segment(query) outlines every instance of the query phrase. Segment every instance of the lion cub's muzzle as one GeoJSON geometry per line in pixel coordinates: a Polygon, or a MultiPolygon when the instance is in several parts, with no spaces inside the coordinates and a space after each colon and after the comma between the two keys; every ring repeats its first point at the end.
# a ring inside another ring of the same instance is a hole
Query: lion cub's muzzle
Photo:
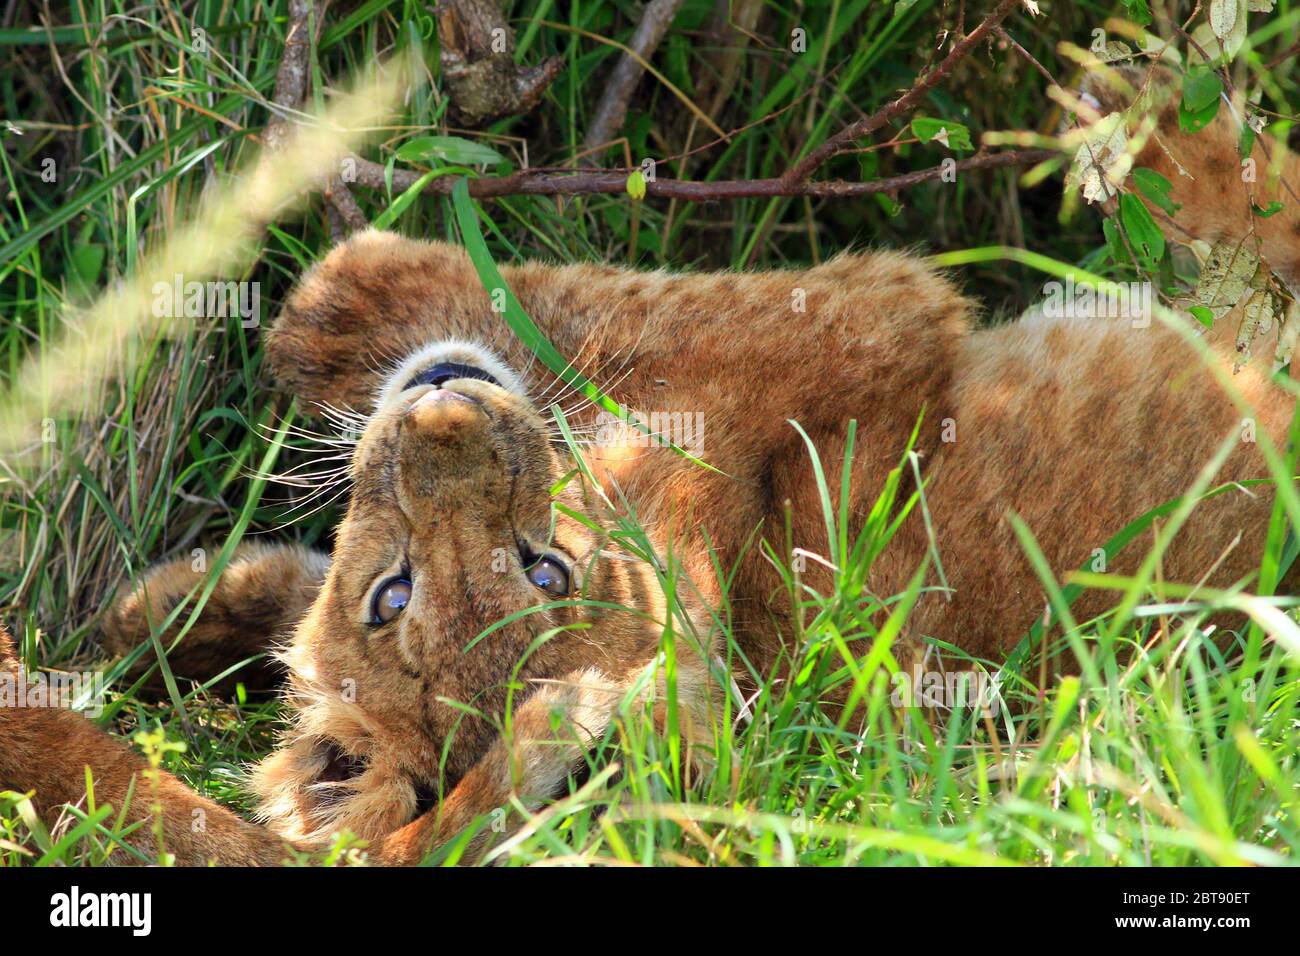
{"type": "Polygon", "coordinates": [[[451,495],[462,496],[472,489],[478,498],[500,481],[501,466],[491,418],[481,400],[458,390],[433,387],[427,389],[412,401],[399,420],[399,445],[400,479],[403,492],[412,499],[442,498],[451,495]]]}

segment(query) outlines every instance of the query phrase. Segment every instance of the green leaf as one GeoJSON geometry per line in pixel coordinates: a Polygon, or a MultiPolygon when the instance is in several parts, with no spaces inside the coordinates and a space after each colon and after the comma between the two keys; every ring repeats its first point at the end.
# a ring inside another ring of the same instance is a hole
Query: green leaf
{"type": "Polygon", "coordinates": [[[1157,171],[1144,167],[1139,167],[1133,171],[1133,178],[1141,194],[1154,205],[1172,216],[1180,209],[1181,205],[1173,202],[1169,195],[1173,184],[1157,171]]]}
{"type": "Polygon", "coordinates": [[[1252,209],[1255,214],[1261,218],[1269,218],[1279,212],[1283,209],[1283,202],[1275,200],[1269,203],[1266,207],[1260,207],[1252,203],[1252,209]]]}
{"type": "Polygon", "coordinates": [[[1197,320],[1207,328],[1213,328],[1214,320],[1214,313],[1209,307],[1202,305],[1190,307],[1189,311],[1197,320]]]}
{"type": "Polygon", "coordinates": [[[1223,90],[1222,82],[1217,72],[1205,67],[1191,69],[1184,77],[1182,100],[1182,105],[1189,113],[1196,114],[1217,103],[1223,90]]]}
{"type": "Polygon", "coordinates": [[[1123,0],[1128,20],[1140,26],[1149,25],[1152,21],[1152,17],[1147,0],[1123,0]]]}
{"type": "Polygon", "coordinates": [[[1120,197],[1119,211],[1122,225],[1144,268],[1150,271],[1154,271],[1163,257],[1165,249],[1165,240],[1161,231],[1147,209],[1136,195],[1129,193],[1120,197]]]}
{"type": "Polygon", "coordinates": [[[1123,267],[1132,268],[1134,264],[1132,258],[1124,244],[1120,229],[1112,217],[1102,220],[1103,233],[1106,241],[1107,253],[1112,262],[1123,267]]]}
{"type": "Polygon", "coordinates": [[[1242,125],[1239,137],[1238,144],[1238,149],[1239,157],[1244,160],[1251,155],[1257,134],[1254,128],[1247,122],[1242,125]]]}
{"type": "Polygon", "coordinates": [[[453,136],[425,136],[410,140],[395,151],[396,157],[405,162],[425,162],[435,159],[455,164],[471,166],[478,165],[494,165],[504,161],[503,157],[494,150],[475,141],[453,136]]]}
{"type": "Polygon", "coordinates": [[[391,197],[392,193],[392,181],[396,163],[396,156],[390,156],[385,164],[384,173],[385,192],[387,196],[391,197]]]}
{"type": "Polygon", "coordinates": [[[912,120],[911,127],[913,134],[923,143],[928,143],[936,140],[954,151],[974,151],[969,129],[965,125],[949,120],[922,117],[912,120]]]}
{"type": "Polygon", "coordinates": [[[426,185],[443,171],[439,170],[424,174],[409,187],[382,213],[373,220],[372,224],[375,229],[388,229],[392,224],[418,197],[426,185]]]}
{"type": "Polygon", "coordinates": [[[635,200],[643,200],[647,193],[647,183],[644,174],[639,170],[635,170],[628,176],[626,184],[626,192],[635,200]]]}
{"type": "Polygon", "coordinates": [[[1215,99],[1208,106],[1199,111],[1189,111],[1185,104],[1180,103],[1179,112],[1179,122],[1180,128],[1183,132],[1192,133],[1198,132],[1213,121],[1218,111],[1220,101],[1215,99]]]}

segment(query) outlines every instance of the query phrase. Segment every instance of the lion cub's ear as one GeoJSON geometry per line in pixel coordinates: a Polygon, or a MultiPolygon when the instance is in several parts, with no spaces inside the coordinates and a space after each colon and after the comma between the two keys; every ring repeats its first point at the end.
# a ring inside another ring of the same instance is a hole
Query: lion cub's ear
{"type": "MultiPolygon", "coordinates": [[[[1100,114],[1128,111],[1128,132],[1134,136],[1140,118],[1149,113],[1156,117],[1157,125],[1133,161],[1133,168],[1153,169],[1171,183],[1170,200],[1179,207],[1172,215],[1142,198],[1169,238],[1183,242],[1198,238],[1212,245],[1221,240],[1238,241],[1253,235],[1258,237],[1263,258],[1292,291],[1300,291],[1300,183],[1300,164],[1285,144],[1262,132],[1243,134],[1243,125],[1253,121],[1246,104],[1222,95],[1213,119],[1199,129],[1180,115],[1184,78],[1165,66],[1145,62],[1134,64],[1110,64],[1086,78],[1081,93],[1097,102],[1100,114]]],[[[1130,178],[1125,190],[1140,194],[1130,178]]]]}
{"type": "Polygon", "coordinates": [[[268,332],[267,353],[279,386],[301,399],[308,414],[318,414],[318,405],[327,404],[367,414],[383,376],[416,349],[434,339],[474,337],[492,314],[490,301],[467,255],[459,248],[438,242],[422,242],[370,229],[336,247],[302,279],[268,332]]]}
{"type": "MultiPolygon", "coordinates": [[[[199,681],[208,680],[249,657],[268,653],[274,644],[283,641],[310,606],[326,574],[330,559],[322,553],[299,545],[241,543],[226,566],[194,626],[167,656],[174,675],[199,681]]],[[[149,641],[150,635],[185,598],[198,598],[206,583],[207,571],[185,557],[150,568],[136,587],[115,602],[103,624],[105,650],[118,657],[149,641]]],[[[218,693],[229,692],[238,681],[250,689],[265,689],[277,683],[280,671],[268,657],[235,673],[214,686],[218,693]]],[[[160,637],[164,648],[169,648],[190,613],[184,609],[160,637]]],[[[129,673],[136,677],[157,659],[151,648],[145,650],[129,673]]],[[[147,686],[155,690],[162,689],[161,678],[155,673],[147,686]]]]}

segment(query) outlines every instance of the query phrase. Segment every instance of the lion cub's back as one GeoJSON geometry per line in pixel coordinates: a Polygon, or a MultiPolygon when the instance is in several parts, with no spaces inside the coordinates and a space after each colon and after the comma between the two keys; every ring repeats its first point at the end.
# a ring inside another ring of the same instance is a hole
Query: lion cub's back
{"type": "MultiPolygon", "coordinates": [[[[1289,424],[1293,402],[1255,368],[1245,368],[1231,380],[1256,412],[1243,416],[1196,353],[1179,335],[1155,322],[1142,329],[1125,320],[1050,318],[1039,315],[972,335],[964,345],[954,386],[955,440],[944,446],[936,461],[930,499],[941,550],[957,595],[948,614],[935,617],[934,633],[950,636],[975,653],[1013,646],[1043,609],[1042,589],[1004,517],[1011,510],[1025,520],[1058,577],[1080,567],[1130,521],[1184,493],[1230,434],[1241,439],[1212,484],[1268,476],[1253,434],[1263,432],[1280,442],[1289,424]]],[[[1222,558],[1214,579],[1222,584],[1256,568],[1272,497],[1256,488],[1254,494],[1234,491],[1200,504],[1162,564],[1166,579],[1194,584],[1222,558]]],[[[1151,545],[1147,534],[1109,565],[1110,572],[1132,570],[1151,545]]],[[[1099,597],[1095,610],[1087,600],[1079,610],[1084,617],[1107,606],[1099,597]]]]}

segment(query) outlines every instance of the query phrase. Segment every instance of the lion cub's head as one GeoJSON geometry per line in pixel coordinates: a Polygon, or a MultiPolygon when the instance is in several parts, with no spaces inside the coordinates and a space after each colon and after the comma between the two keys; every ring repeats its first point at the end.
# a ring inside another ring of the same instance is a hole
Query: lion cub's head
{"type": "Polygon", "coordinates": [[[584,666],[609,667],[653,656],[661,631],[642,614],[592,610],[572,601],[579,597],[637,608],[657,618],[653,589],[637,578],[637,565],[605,554],[606,536],[597,528],[566,515],[590,512],[572,463],[550,424],[529,401],[518,377],[485,349],[462,343],[437,343],[412,354],[383,384],[351,462],[352,494],[324,586],[282,657],[290,670],[288,697],[297,709],[289,741],[256,770],[253,781],[267,822],[285,836],[312,842],[343,828],[372,839],[409,822],[451,788],[495,738],[503,715],[538,685],[584,666]]]}

